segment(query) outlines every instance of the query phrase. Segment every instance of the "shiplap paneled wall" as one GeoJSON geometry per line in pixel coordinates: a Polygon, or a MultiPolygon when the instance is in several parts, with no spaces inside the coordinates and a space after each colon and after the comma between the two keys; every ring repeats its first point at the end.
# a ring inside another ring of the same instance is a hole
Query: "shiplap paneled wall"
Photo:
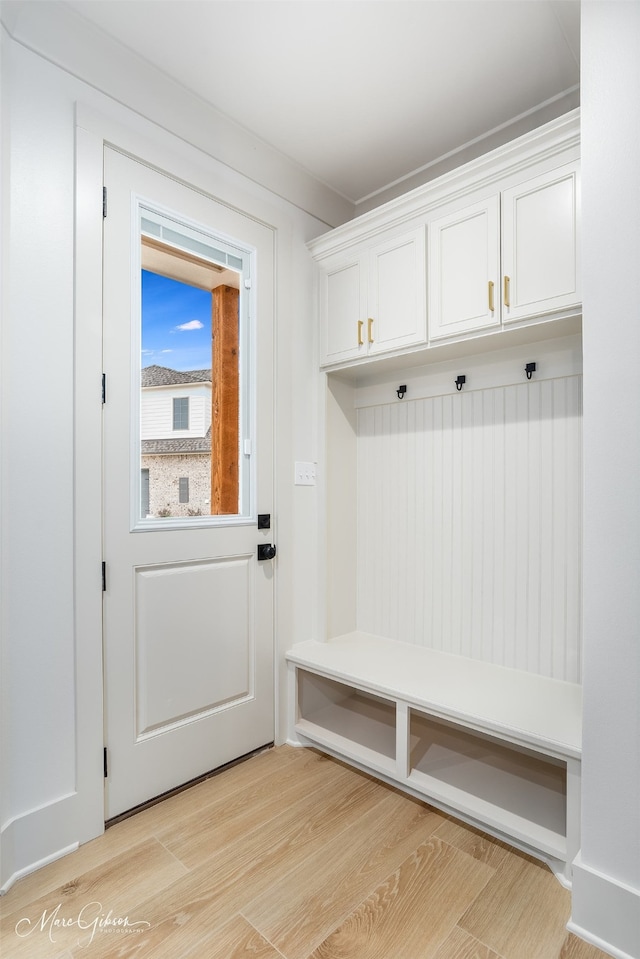
{"type": "Polygon", "coordinates": [[[357,609],[359,630],[575,682],[580,680],[582,428],[581,376],[571,376],[374,406],[358,410],[357,445],[358,481],[358,556],[357,609]]]}

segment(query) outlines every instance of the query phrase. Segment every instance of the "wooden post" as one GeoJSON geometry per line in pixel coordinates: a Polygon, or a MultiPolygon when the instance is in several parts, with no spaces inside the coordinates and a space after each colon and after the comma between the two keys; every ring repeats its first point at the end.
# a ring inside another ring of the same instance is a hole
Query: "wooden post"
{"type": "Polygon", "coordinates": [[[211,511],[212,515],[237,514],[239,509],[239,290],[223,285],[212,290],[212,415],[211,438],[211,511]]]}

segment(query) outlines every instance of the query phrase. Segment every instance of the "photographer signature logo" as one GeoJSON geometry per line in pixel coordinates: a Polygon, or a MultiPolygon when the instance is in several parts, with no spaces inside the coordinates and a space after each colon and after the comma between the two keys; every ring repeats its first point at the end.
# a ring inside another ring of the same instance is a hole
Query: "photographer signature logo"
{"type": "Polygon", "coordinates": [[[133,920],[126,916],[115,916],[112,909],[104,913],[102,903],[94,901],[82,907],[76,916],[61,916],[62,902],[49,911],[45,909],[40,917],[34,920],[24,917],[17,922],[15,928],[16,935],[23,939],[38,933],[46,933],[51,943],[56,943],[56,934],[65,929],[78,929],[78,946],[88,946],[93,942],[97,933],[140,933],[150,928],[151,924],[144,920],[133,920]]]}

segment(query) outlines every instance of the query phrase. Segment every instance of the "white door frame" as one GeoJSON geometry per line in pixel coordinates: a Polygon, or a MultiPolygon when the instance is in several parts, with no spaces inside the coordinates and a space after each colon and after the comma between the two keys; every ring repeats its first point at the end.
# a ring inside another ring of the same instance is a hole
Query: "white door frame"
{"type": "MultiPolygon", "coordinates": [[[[86,842],[104,832],[103,717],[102,607],[102,416],[101,393],[102,359],[102,219],[103,157],[105,143],[160,171],[181,171],[178,179],[274,230],[274,250],[278,248],[283,229],[242,209],[243,198],[253,208],[265,205],[248,201],[238,189],[229,190],[233,197],[240,196],[240,203],[234,205],[212,191],[212,184],[219,188],[215,174],[216,161],[210,158],[211,173],[203,168],[208,158],[163,131],[156,131],[148,122],[140,121],[150,135],[139,134],[81,104],[76,104],[75,316],[74,399],[75,605],[76,695],[76,790],[73,800],[74,831],[78,843],[86,842]]],[[[282,646],[275,645],[275,693],[277,704],[282,646]]],[[[276,742],[282,741],[282,710],[276,709],[276,742]]],[[[277,509],[278,483],[274,482],[274,513],[277,509]]],[[[273,463],[277,457],[278,439],[276,435],[273,463]]],[[[274,412],[278,404],[274,396],[274,412]]]]}

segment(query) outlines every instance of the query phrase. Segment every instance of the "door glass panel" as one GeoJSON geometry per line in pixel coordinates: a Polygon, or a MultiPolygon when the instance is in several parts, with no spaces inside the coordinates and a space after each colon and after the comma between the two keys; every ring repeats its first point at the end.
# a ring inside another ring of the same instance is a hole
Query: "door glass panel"
{"type": "Polygon", "coordinates": [[[251,514],[250,459],[252,436],[249,360],[250,345],[249,306],[251,251],[232,244],[227,240],[141,205],[139,209],[140,267],[134,287],[134,315],[140,318],[133,331],[134,379],[134,447],[138,452],[132,473],[133,528],[142,529],[247,521],[251,514]]]}

